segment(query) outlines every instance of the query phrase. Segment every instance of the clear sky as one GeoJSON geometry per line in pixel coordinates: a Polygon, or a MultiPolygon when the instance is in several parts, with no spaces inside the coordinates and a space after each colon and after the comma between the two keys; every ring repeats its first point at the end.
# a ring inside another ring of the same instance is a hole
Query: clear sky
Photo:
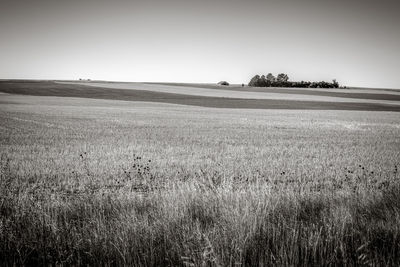
{"type": "Polygon", "coordinates": [[[215,82],[226,80],[232,83],[247,83],[253,75],[283,72],[288,74],[291,80],[330,80],[335,78],[342,84],[354,86],[400,88],[400,0],[265,0],[154,0],[138,1],[116,0],[112,1],[92,0],[0,0],[0,78],[65,79],[83,78],[128,81],[200,82],[215,82]]]}

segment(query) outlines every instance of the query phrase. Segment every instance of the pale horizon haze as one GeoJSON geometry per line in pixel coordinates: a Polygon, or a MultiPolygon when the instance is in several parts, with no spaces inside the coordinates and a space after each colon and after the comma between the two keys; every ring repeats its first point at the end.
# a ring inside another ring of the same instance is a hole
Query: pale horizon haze
{"type": "Polygon", "coordinates": [[[337,79],[341,85],[386,88],[400,88],[400,2],[392,0],[375,1],[369,0],[330,1],[320,0],[276,0],[268,1],[210,0],[198,1],[168,0],[130,1],[123,0],[109,1],[84,0],[58,1],[43,0],[31,1],[17,1],[1,0],[0,5],[0,79],[82,79],[148,82],[180,82],[209,83],[225,80],[231,83],[247,83],[254,74],[287,73],[292,81],[308,80],[313,81],[337,79]]]}

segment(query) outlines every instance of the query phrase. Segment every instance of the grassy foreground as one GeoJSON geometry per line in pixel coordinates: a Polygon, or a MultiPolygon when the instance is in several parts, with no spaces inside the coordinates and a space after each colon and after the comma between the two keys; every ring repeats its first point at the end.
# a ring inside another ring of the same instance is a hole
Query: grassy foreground
{"type": "Polygon", "coordinates": [[[400,180],[398,160],[400,155],[399,120],[397,113],[383,112],[236,110],[212,109],[143,103],[53,98],[4,96],[0,111],[1,146],[0,207],[0,262],[4,265],[85,265],[194,266],[343,265],[347,266],[364,265],[396,266],[400,264],[400,180]]]}
{"type": "Polygon", "coordinates": [[[299,266],[320,265],[368,265],[394,266],[400,263],[399,213],[400,209],[398,175],[378,183],[368,180],[359,185],[354,181],[337,181],[328,186],[314,182],[295,182],[261,181],[252,177],[252,182],[236,182],[232,179],[224,179],[223,174],[206,171],[196,177],[180,177],[165,188],[161,188],[159,183],[151,181],[158,179],[145,171],[141,174],[137,172],[129,178],[113,177],[114,181],[102,182],[89,175],[63,185],[61,181],[51,184],[43,177],[32,176],[28,180],[14,175],[3,160],[0,197],[1,231],[0,256],[2,264],[35,265],[61,264],[96,265],[174,266],[183,265],[195,266],[242,265],[248,266],[283,265],[299,266]],[[139,189],[146,191],[139,193],[139,189]]]}

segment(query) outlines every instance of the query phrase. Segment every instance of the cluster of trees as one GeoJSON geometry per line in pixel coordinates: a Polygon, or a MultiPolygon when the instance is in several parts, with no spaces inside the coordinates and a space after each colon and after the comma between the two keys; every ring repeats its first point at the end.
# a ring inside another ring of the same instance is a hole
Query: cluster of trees
{"type": "Polygon", "coordinates": [[[317,82],[303,81],[299,82],[289,81],[289,78],[287,74],[281,73],[276,76],[270,73],[269,74],[260,76],[258,75],[254,76],[250,81],[248,85],[255,87],[288,87],[311,88],[339,88],[339,83],[334,79],[331,83],[323,81],[317,82]]]}
{"type": "Polygon", "coordinates": [[[229,86],[229,83],[226,81],[220,81],[218,84],[218,85],[229,86]]]}

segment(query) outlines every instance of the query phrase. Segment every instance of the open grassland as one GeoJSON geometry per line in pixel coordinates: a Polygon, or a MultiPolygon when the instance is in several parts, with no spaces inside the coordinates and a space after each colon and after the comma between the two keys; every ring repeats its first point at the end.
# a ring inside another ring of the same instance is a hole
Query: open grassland
{"type": "MultiPolygon", "coordinates": [[[[391,105],[399,105],[400,95],[399,93],[392,92],[389,94],[384,92],[378,95],[374,94],[356,93],[350,94],[341,94],[341,98],[337,95],[332,95],[326,94],[330,91],[323,92],[314,90],[312,91],[305,89],[301,90],[300,87],[289,92],[287,88],[283,89],[275,88],[275,91],[268,91],[268,88],[262,90],[258,87],[247,87],[249,90],[242,88],[239,90],[229,90],[229,88],[234,88],[236,87],[223,86],[208,88],[197,86],[190,86],[180,85],[180,86],[161,84],[132,83],[108,82],[86,82],[82,83],[74,82],[57,82],[62,84],[73,85],[109,88],[110,89],[141,90],[162,93],[166,93],[191,96],[196,96],[209,97],[242,99],[246,100],[250,99],[269,100],[303,101],[324,102],[349,103],[369,103],[374,104],[379,103],[391,105]],[[383,96],[387,99],[374,99],[374,97],[383,96]],[[357,98],[357,96],[365,96],[361,98],[357,98]],[[351,96],[356,96],[356,98],[351,98],[351,96]],[[299,92],[294,92],[294,90],[298,90],[299,92]],[[308,92],[313,92],[313,94],[309,94],[308,92]],[[368,95],[368,99],[364,97],[368,95]]],[[[335,92],[339,91],[341,89],[337,89],[335,92]]],[[[342,89],[345,93],[347,91],[342,89]]]]}
{"type": "Polygon", "coordinates": [[[45,96],[55,96],[122,100],[133,101],[156,102],[206,107],[229,108],[264,109],[306,109],[329,110],[364,110],[387,111],[400,111],[400,99],[396,92],[376,94],[368,93],[358,93],[335,95],[325,95],[329,91],[323,92],[298,89],[299,93],[294,93],[282,88],[273,90],[281,90],[277,92],[251,92],[258,89],[250,87],[248,92],[243,89],[239,91],[181,86],[158,85],[137,83],[93,82],[79,83],[75,82],[29,81],[0,81],[0,92],[14,94],[45,96]],[[311,96],[308,92],[312,92],[311,96]]]}
{"type": "Polygon", "coordinates": [[[399,196],[400,118],[397,112],[219,109],[156,103],[75,98],[5,95],[0,95],[0,147],[1,151],[0,208],[0,262],[5,265],[87,265],[182,266],[251,266],[288,265],[292,266],[341,265],[349,266],[364,265],[396,266],[400,264],[400,201],[399,196]]]}
{"type": "Polygon", "coordinates": [[[373,99],[380,100],[400,100],[400,89],[386,89],[364,88],[348,88],[344,89],[340,88],[296,88],[274,87],[251,87],[246,85],[242,86],[243,85],[232,84],[228,86],[222,86],[217,84],[213,84],[179,83],[147,83],[147,84],[175,86],[181,86],[189,88],[193,87],[198,88],[238,91],[271,93],[290,94],[312,95],[321,96],[325,96],[347,98],[373,99]]]}

